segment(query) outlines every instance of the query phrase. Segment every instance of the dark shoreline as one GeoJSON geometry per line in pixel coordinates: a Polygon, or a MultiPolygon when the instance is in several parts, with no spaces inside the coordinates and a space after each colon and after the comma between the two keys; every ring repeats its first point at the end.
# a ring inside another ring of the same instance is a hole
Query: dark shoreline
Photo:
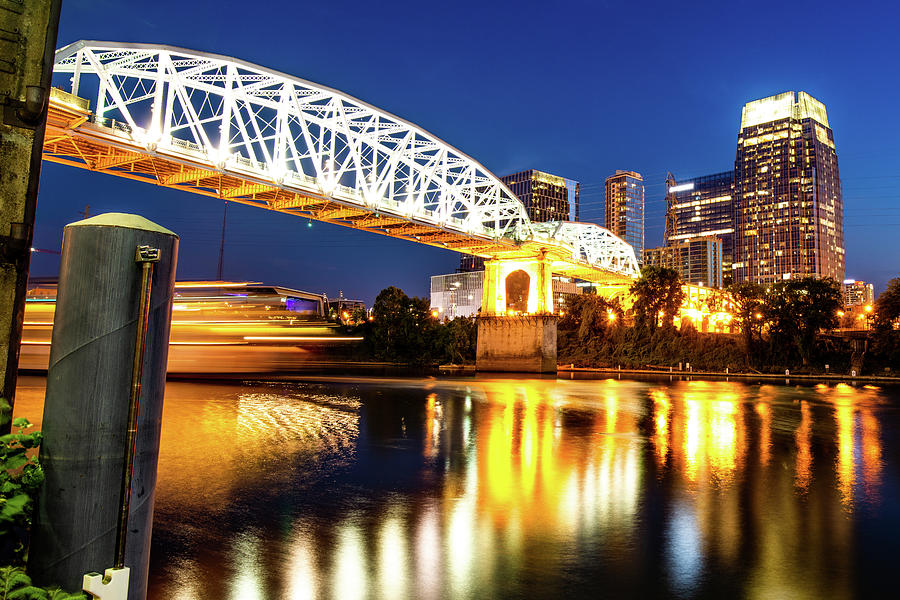
{"type": "Polygon", "coordinates": [[[584,374],[631,375],[645,377],[645,376],[691,378],[729,379],[734,378],[746,379],[793,380],[843,382],[858,382],[867,383],[871,382],[900,384],[900,377],[894,376],[860,375],[853,377],[849,374],[782,374],[747,372],[693,371],[677,370],[667,371],[655,369],[641,369],[577,367],[564,365],[559,365],[556,373],[584,374]]]}
{"type": "MultiPolygon", "coordinates": [[[[180,373],[167,373],[167,379],[178,381],[231,381],[240,380],[251,381],[272,380],[317,379],[324,377],[358,376],[403,378],[407,377],[452,376],[473,377],[477,375],[507,377],[544,378],[553,377],[548,374],[475,371],[475,365],[412,366],[398,363],[378,362],[348,362],[337,363],[310,363],[290,372],[180,373]]],[[[780,381],[827,382],[900,384],[900,376],[859,375],[854,377],[848,374],[781,374],[746,372],[697,371],[649,369],[635,369],[600,367],[577,367],[569,365],[558,365],[555,377],[596,376],[663,377],[685,379],[707,379],[776,380],[780,381]]],[[[47,376],[46,370],[21,369],[19,374],[47,376]]]]}

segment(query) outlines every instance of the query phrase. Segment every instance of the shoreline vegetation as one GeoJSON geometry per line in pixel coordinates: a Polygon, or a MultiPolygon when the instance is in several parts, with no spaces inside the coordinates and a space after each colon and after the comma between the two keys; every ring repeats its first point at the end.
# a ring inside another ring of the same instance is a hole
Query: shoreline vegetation
{"type": "MultiPolygon", "coordinates": [[[[632,304],[626,306],[591,293],[570,296],[557,324],[557,362],[561,370],[673,375],[784,378],[792,378],[900,380],[900,330],[895,328],[900,318],[900,278],[893,279],[872,308],[867,323],[869,329],[850,336],[835,333],[844,307],[840,283],[830,278],[801,277],[777,282],[767,287],[751,283],[742,283],[729,289],[735,305],[732,318],[738,333],[701,332],[686,316],[676,328],[676,318],[685,296],[677,271],[649,265],[631,287],[632,304]]],[[[365,342],[355,353],[353,360],[403,363],[420,367],[474,364],[477,328],[475,319],[462,317],[441,322],[431,310],[427,299],[411,297],[393,286],[380,293],[373,306],[373,320],[362,323],[353,331],[364,336],[365,342]]]]}
{"type": "Polygon", "coordinates": [[[671,371],[662,369],[634,369],[610,367],[576,367],[571,365],[559,364],[557,368],[557,373],[576,374],[599,374],[659,377],[700,378],[729,379],[733,378],[750,380],[754,379],[777,380],[831,381],[836,382],[857,382],[864,383],[875,382],[900,384],[900,376],[867,374],[853,376],[847,373],[797,373],[791,372],[787,375],[775,373],[764,373],[752,371],[718,371],[696,370],[688,371],[675,369],[671,371]]]}
{"type": "Polygon", "coordinates": [[[680,280],[666,268],[646,267],[631,289],[635,304],[625,312],[619,304],[591,294],[571,296],[558,326],[558,364],[599,369],[656,372],[700,372],[718,375],[743,374],[781,378],[787,372],[792,376],[852,378],[854,371],[857,377],[894,378],[900,368],[900,331],[894,328],[900,316],[900,278],[894,279],[878,299],[871,314],[870,330],[847,336],[831,333],[838,327],[843,305],[840,286],[834,279],[805,277],[779,282],[768,287],[747,283],[733,286],[731,292],[737,308],[733,317],[740,333],[700,333],[691,321],[684,319],[679,329],[674,326],[675,307],[681,306],[680,280]]]}

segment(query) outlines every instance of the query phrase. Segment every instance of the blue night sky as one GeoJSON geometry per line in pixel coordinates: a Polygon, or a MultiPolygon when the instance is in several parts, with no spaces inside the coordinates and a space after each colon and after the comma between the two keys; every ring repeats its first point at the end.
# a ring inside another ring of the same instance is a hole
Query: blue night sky
{"type": "MultiPolygon", "coordinates": [[[[603,180],[616,169],[637,170],[646,179],[647,247],[661,244],[664,219],[664,180],[667,170],[682,178],[732,169],[742,104],[786,90],[805,90],[825,104],[835,138],[843,184],[847,277],[875,282],[877,294],[900,269],[900,154],[898,5],[893,2],[671,2],[655,3],[596,1],[518,2],[212,2],[109,0],[64,0],[58,46],[82,39],[159,43],[233,56],[335,88],[415,123],[480,161],[498,175],[533,167],[582,182],[582,219],[602,222],[603,180]]],[[[454,272],[459,254],[320,223],[308,228],[305,220],[233,204],[229,207],[225,275],[228,279],[253,280],[372,301],[380,289],[394,284],[415,295],[428,295],[430,274],[454,272]]],[[[92,214],[110,211],[137,212],[181,234],[179,279],[215,277],[223,203],[208,198],[44,162],[34,246],[58,250],[64,224],[77,220],[87,203],[92,214]]],[[[31,263],[33,276],[56,275],[58,256],[38,252],[31,263]]]]}

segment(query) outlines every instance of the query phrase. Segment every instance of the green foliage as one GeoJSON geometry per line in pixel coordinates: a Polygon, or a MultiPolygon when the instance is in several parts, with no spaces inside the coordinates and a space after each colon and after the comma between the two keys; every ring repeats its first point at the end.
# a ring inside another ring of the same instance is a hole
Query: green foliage
{"type": "Polygon", "coordinates": [[[875,303],[875,311],[876,327],[882,329],[892,329],[892,323],[900,318],[900,277],[891,279],[887,287],[879,296],[875,303]]]}
{"type": "Polygon", "coordinates": [[[22,567],[5,566],[0,568],[0,600],[84,600],[88,597],[84,592],[69,593],[57,588],[46,589],[33,586],[31,580],[22,567]]]}
{"type": "MultiPolygon", "coordinates": [[[[0,561],[15,564],[0,567],[0,600],[86,600],[87,596],[83,592],[69,593],[57,588],[43,588],[34,586],[22,566],[27,545],[34,499],[44,479],[44,475],[38,460],[36,452],[42,440],[42,435],[39,431],[25,432],[33,426],[24,418],[12,419],[12,425],[17,431],[0,437],[0,561]]],[[[0,404],[8,404],[4,399],[0,399],[0,404]]]]}
{"type": "Polygon", "coordinates": [[[12,417],[12,406],[6,398],[0,398],[0,427],[5,427],[10,421],[12,417]]]}
{"type": "MultiPolygon", "coordinates": [[[[699,333],[690,321],[684,321],[680,330],[675,330],[671,320],[683,298],[676,272],[649,266],[632,288],[635,297],[635,327],[623,327],[620,320],[613,328],[599,317],[606,308],[601,298],[587,296],[575,297],[567,307],[568,314],[559,323],[558,344],[559,362],[591,366],[642,368],[649,366],[664,367],[690,363],[694,369],[715,370],[733,369],[751,366],[777,371],[799,366],[822,369],[827,362],[832,370],[849,368],[850,350],[846,343],[838,339],[820,339],[820,332],[835,327],[842,301],[840,287],[834,279],[805,277],[780,282],[767,289],[757,284],[745,283],[732,288],[743,335],[699,333]],[[657,314],[666,313],[661,327],[657,326],[657,314]]],[[[900,365],[900,331],[889,331],[873,343],[873,364],[894,360],[900,365]]]]}
{"type": "Polygon", "coordinates": [[[754,363],[753,358],[759,355],[757,349],[762,338],[764,309],[766,296],[766,289],[762,285],[748,281],[732,286],[731,291],[738,308],[737,318],[744,338],[745,362],[748,366],[754,363]]]}
{"type": "Polygon", "coordinates": [[[682,304],[684,297],[681,280],[678,272],[672,269],[654,266],[646,266],[642,268],[641,277],[632,284],[630,291],[635,297],[634,307],[635,325],[639,328],[649,330],[652,335],[660,322],[663,327],[673,328],[673,321],[675,316],[682,304]]]}
{"type": "Polygon", "coordinates": [[[367,315],[366,310],[360,307],[355,307],[351,313],[350,317],[350,321],[357,324],[367,322],[367,315]]]}
{"type": "Polygon", "coordinates": [[[391,286],[381,291],[373,304],[374,321],[369,332],[369,339],[376,357],[380,359],[418,364],[430,363],[432,356],[432,346],[437,335],[438,322],[430,313],[430,304],[427,299],[407,296],[401,289],[391,286]]]}
{"type": "Polygon", "coordinates": [[[40,432],[25,433],[32,426],[25,418],[15,418],[12,423],[17,432],[0,436],[0,557],[4,562],[21,561],[27,542],[27,530],[31,523],[31,511],[34,499],[44,478],[43,472],[34,451],[41,444],[42,436],[40,432]]]}
{"type": "Polygon", "coordinates": [[[799,355],[803,365],[808,367],[813,359],[817,335],[820,330],[835,328],[838,323],[837,312],[842,306],[842,296],[840,284],[832,278],[803,277],[784,281],[772,285],[766,297],[765,310],[766,321],[769,329],[770,355],[770,363],[779,362],[778,357],[786,360],[781,364],[788,364],[799,355]]]}
{"type": "Polygon", "coordinates": [[[447,322],[441,326],[441,344],[436,354],[440,361],[455,364],[472,363],[475,359],[477,328],[475,318],[458,317],[447,322]]]}
{"type": "Polygon", "coordinates": [[[589,340],[596,342],[613,333],[615,329],[622,324],[623,312],[617,302],[610,302],[594,294],[571,295],[567,299],[564,314],[559,321],[558,330],[570,332],[581,342],[589,340]]]}
{"type": "Polygon", "coordinates": [[[473,362],[475,358],[477,329],[475,318],[458,317],[442,323],[432,314],[429,301],[423,298],[409,297],[399,288],[389,287],[380,292],[373,305],[373,322],[367,322],[356,331],[365,336],[371,355],[380,360],[418,365],[424,365],[444,363],[463,364],[473,362]]]}
{"type": "Polygon", "coordinates": [[[651,333],[646,329],[618,325],[607,330],[604,338],[594,337],[579,339],[575,330],[564,327],[558,328],[558,361],[563,364],[572,363],[579,366],[640,368],[655,367],[677,367],[679,363],[691,363],[693,370],[719,370],[739,368],[743,363],[743,352],[738,336],[724,334],[700,333],[691,325],[685,324],[680,331],[672,327],[658,328],[651,333]]]}

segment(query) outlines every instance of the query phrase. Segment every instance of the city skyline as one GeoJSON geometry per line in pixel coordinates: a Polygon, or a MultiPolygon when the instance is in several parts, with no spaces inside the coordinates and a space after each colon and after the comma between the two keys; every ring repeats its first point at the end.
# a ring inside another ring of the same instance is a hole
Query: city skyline
{"type": "MultiPolygon", "coordinates": [[[[788,44],[777,51],[765,45],[750,54],[729,44],[730,10],[716,6],[675,10],[664,5],[651,11],[640,37],[649,43],[625,53],[617,48],[618,32],[587,42],[588,25],[628,10],[617,6],[600,9],[568,3],[560,8],[572,18],[573,36],[559,44],[507,45],[541,8],[532,6],[527,20],[490,5],[455,11],[437,30],[423,11],[398,5],[383,9],[282,6],[281,13],[263,11],[255,17],[266,26],[230,36],[227,25],[243,15],[227,4],[214,14],[203,7],[162,2],[152,16],[126,2],[106,1],[103,19],[96,19],[96,3],[72,1],[64,4],[58,46],[83,38],[164,43],[233,56],[337,88],[421,126],[500,174],[535,168],[581,181],[581,219],[602,223],[603,180],[622,166],[643,173],[646,190],[646,247],[661,245],[665,207],[665,172],[672,171],[678,179],[730,169],[742,105],[787,89],[805,89],[827,106],[840,156],[846,218],[847,277],[874,282],[877,294],[898,270],[900,250],[884,243],[900,218],[894,206],[900,195],[891,188],[899,177],[895,139],[900,128],[889,107],[898,85],[859,60],[897,50],[895,39],[880,30],[889,19],[879,19],[865,27],[853,23],[852,10],[834,3],[810,16],[817,34],[833,39],[820,60],[798,67],[768,60],[807,41],[767,33],[768,45],[788,44]],[[575,93],[572,108],[562,109],[545,96],[527,94],[527,82],[495,74],[513,65],[531,63],[537,70],[556,72],[575,93]],[[640,66],[642,74],[628,94],[611,93],[591,78],[591,61],[640,66]],[[670,26],[698,24],[712,30],[703,48],[689,44],[666,53],[654,37],[670,26]],[[302,50],[284,40],[293,26],[271,16],[301,10],[320,26],[305,29],[302,50]],[[391,25],[410,31],[409,39],[386,41],[379,31],[391,25]],[[654,80],[673,63],[694,76],[667,78],[664,85],[654,80]],[[164,18],[177,8],[180,19],[164,18]],[[472,32],[463,25],[481,23],[472,32]],[[424,46],[433,52],[414,52],[424,46]]],[[[231,205],[224,276],[363,298],[370,302],[381,288],[395,284],[414,295],[427,295],[429,274],[453,272],[460,255],[318,224],[310,228],[298,219],[231,205]]],[[[209,278],[215,274],[223,203],[44,163],[35,247],[57,250],[63,224],[76,220],[87,204],[92,213],[119,210],[140,213],[181,234],[180,278],[209,278]]],[[[35,275],[54,275],[57,257],[39,252],[33,262],[35,275]]],[[[765,22],[766,7],[746,20],[765,22]]],[[[896,13],[896,7],[884,5],[882,12],[896,13]]]]}

